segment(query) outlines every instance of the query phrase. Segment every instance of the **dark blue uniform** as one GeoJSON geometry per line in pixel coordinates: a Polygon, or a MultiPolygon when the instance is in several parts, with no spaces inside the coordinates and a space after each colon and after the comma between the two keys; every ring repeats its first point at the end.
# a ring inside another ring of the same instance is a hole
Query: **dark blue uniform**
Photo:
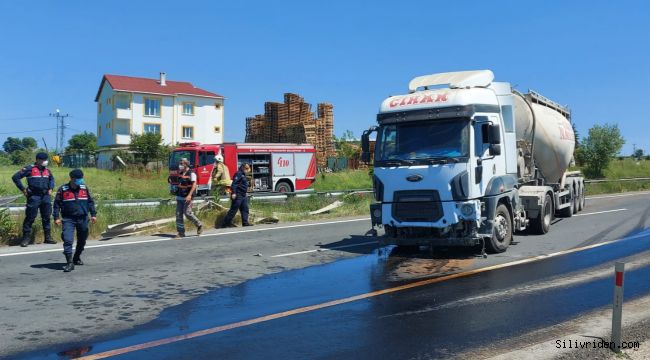
{"type": "Polygon", "coordinates": [[[79,258],[85,246],[88,235],[88,215],[96,217],[96,210],[94,202],[88,188],[84,185],[78,185],[75,190],[68,184],[60,187],[57,192],[54,203],[54,219],[62,218],[63,227],[62,238],[64,242],[64,254],[72,254],[72,247],[74,239],[74,234],[75,228],[77,233],[77,244],[75,252],[75,258],[79,258]]]}
{"type": "Polygon", "coordinates": [[[27,177],[27,202],[23,227],[23,238],[27,238],[31,232],[33,223],[40,209],[42,224],[46,239],[51,239],[51,225],[50,218],[52,214],[52,205],[51,198],[49,191],[54,189],[55,185],[55,180],[50,170],[45,167],[34,165],[28,165],[13,175],[12,180],[21,192],[24,192],[25,188],[22,183],[21,179],[27,177]]]}
{"type": "Polygon", "coordinates": [[[248,179],[244,171],[241,169],[235,173],[231,187],[232,191],[236,196],[235,200],[232,201],[231,206],[223,222],[222,226],[227,226],[232,225],[232,221],[237,212],[240,211],[242,219],[242,224],[245,226],[249,225],[249,211],[247,194],[249,186],[248,179]]]}

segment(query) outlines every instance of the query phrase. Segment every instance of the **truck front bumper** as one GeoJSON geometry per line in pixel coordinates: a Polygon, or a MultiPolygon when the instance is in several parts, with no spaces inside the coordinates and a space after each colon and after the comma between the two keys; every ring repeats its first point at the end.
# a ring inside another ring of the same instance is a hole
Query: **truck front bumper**
{"type": "Polygon", "coordinates": [[[392,205],[378,203],[370,205],[371,221],[374,226],[382,225],[385,229],[385,235],[379,240],[385,244],[413,246],[418,245],[453,246],[473,246],[481,243],[482,239],[489,235],[479,233],[481,222],[481,205],[479,201],[472,200],[461,202],[442,202],[443,215],[435,222],[426,223],[416,222],[399,222],[391,215],[392,205]]]}

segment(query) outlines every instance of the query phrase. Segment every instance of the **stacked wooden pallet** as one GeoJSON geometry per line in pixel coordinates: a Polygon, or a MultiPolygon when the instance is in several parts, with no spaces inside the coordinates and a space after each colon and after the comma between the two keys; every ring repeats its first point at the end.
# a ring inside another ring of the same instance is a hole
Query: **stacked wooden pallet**
{"type": "Polygon", "coordinates": [[[301,96],[293,93],[284,93],[284,103],[266,102],[263,115],[257,115],[246,119],[246,142],[297,143],[309,143],[316,147],[318,163],[320,167],[326,166],[327,156],[335,156],[333,140],[333,104],[323,103],[317,105],[317,114],[312,113],[310,104],[305,102],[301,96]]]}

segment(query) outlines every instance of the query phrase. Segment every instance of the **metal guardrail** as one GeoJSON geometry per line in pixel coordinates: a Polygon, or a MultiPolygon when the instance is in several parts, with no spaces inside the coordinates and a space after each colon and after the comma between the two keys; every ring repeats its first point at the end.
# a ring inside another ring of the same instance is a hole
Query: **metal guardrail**
{"type": "MultiPolygon", "coordinates": [[[[333,190],[320,192],[310,191],[279,193],[255,193],[250,196],[250,199],[257,201],[269,202],[286,200],[293,197],[297,198],[308,197],[312,195],[319,195],[337,197],[352,193],[372,193],[373,189],[364,189],[340,190],[333,190]]],[[[113,200],[97,200],[97,202],[106,205],[112,205],[118,207],[141,206],[156,206],[168,203],[172,203],[175,201],[172,197],[164,199],[135,199],[113,200]]],[[[602,179],[584,180],[588,184],[595,183],[637,181],[650,181],[650,177],[640,177],[636,178],[602,179]]],[[[11,212],[23,211],[25,204],[14,204],[0,203],[0,206],[9,208],[11,212]]],[[[197,197],[194,203],[202,203],[209,200],[214,200],[213,196],[197,197]]],[[[229,198],[225,196],[219,198],[219,202],[228,202],[229,198]]],[[[8,198],[18,199],[20,196],[6,197],[8,198]]]]}
{"type": "Polygon", "coordinates": [[[632,181],[650,181],[650,177],[641,177],[639,178],[631,178],[611,179],[603,179],[585,180],[585,183],[598,183],[611,182],[632,181]]]}
{"type": "MultiPolygon", "coordinates": [[[[266,202],[281,201],[285,201],[291,198],[302,198],[314,195],[319,195],[337,197],[352,193],[372,193],[372,189],[354,189],[352,190],[335,190],[323,192],[308,191],[280,193],[261,193],[249,195],[251,200],[266,202]]],[[[151,206],[158,206],[164,204],[173,204],[176,200],[171,197],[164,199],[135,199],[113,200],[97,200],[97,204],[110,205],[117,207],[129,207],[140,206],[144,207],[151,206]]],[[[18,212],[24,210],[26,204],[4,204],[12,212],[18,212]]],[[[196,197],[194,203],[198,204],[215,199],[213,196],[196,197]]],[[[226,196],[219,197],[219,202],[228,202],[229,198],[226,196]]],[[[13,199],[20,197],[21,196],[17,196],[13,199]]]]}

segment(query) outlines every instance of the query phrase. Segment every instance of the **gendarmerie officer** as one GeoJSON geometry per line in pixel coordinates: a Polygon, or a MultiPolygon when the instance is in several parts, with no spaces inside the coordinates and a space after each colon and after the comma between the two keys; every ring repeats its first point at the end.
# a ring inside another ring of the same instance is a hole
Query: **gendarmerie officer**
{"type": "Polygon", "coordinates": [[[84,249],[89,232],[88,225],[88,215],[94,224],[96,221],[96,210],[94,201],[87,186],[85,184],[83,171],[79,169],[75,169],[70,172],[70,182],[60,187],[57,192],[54,203],[54,218],[57,225],[63,225],[62,238],[63,238],[64,254],[66,259],[65,272],[69,272],[73,270],[75,265],[84,265],[80,257],[84,249]],[[73,256],[72,251],[75,229],[77,234],[77,245],[73,256]]]}
{"type": "Polygon", "coordinates": [[[232,183],[231,206],[220,227],[234,227],[233,220],[237,212],[240,211],[242,220],[242,226],[253,226],[249,222],[249,210],[247,194],[248,192],[249,184],[247,176],[251,171],[251,167],[248,163],[243,163],[235,174],[232,183]]]}
{"type": "Polygon", "coordinates": [[[32,165],[28,165],[13,175],[12,180],[18,188],[24,194],[27,199],[27,203],[25,213],[25,218],[23,223],[21,247],[26,247],[29,243],[33,224],[40,209],[41,218],[44,235],[44,243],[49,244],[54,244],[57,242],[52,239],[50,218],[52,214],[52,207],[51,194],[55,186],[55,181],[53,175],[47,167],[48,163],[48,154],[41,152],[36,155],[36,162],[32,165]],[[25,188],[21,179],[27,177],[27,187],[25,188]]]}

